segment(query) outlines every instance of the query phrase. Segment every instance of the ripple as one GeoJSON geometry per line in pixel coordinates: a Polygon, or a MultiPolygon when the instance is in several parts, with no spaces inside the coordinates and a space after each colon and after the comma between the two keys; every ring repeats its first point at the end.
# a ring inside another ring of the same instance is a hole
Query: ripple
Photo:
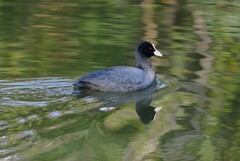
{"type": "Polygon", "coordinates": [[[72,89],[72,84],[73,80],[64,78],[57,78],[53,77],[55,78],[48,78],[34,79],[9,81],[7,80],[0,80],[0,97],[1,95],[0,102],[1,100],[0,106],[15,106],[13,107],[20,106],[38,106],[42,107],[46,106],[49,102],[56,102],[63,101],[67,99],[71,93],[72,89]]]}
{"type": "MultiPolygon", "coordinates": [[[[8,80],[0,81],[0,106],[3,106],[0,124],[0,133],[5,134],[0,136],[3,140],[0,145],[4,150],[0,151],[0,159],[6,159],[17,156],[13,154],[21,154],[21,151],[32,150],[28,147],[42,148],[41,145],[44,147],[55,145],[62,142],[61,135],[63,131],[68,131],[69,128],[75,131],[75,127],[82,129],[93,126],[89,119],[97,120],[92,122],[97,122],[98,118],[99,117],[91,118],[97,115],[101,117],[115,111],[120,110],[123,105],[129,102],[139,102],[140,100],[154,96],[153,100],[158,100],[164,95],[174,90],[178,87],[178,83],[176,79],[167,75],[157,75],[156,82],[148,88],[144,90],[137,91],[126,93],[118,93],[96,92],[76,100],[72,95],[73,91],[72,83],[75,80],[64,78],[48,78],[19,80],[8,80]],[[50,137],[54,137],[55,141],[50,145],[48,139],[50,137]]],[[[157,112],[159,108],[155,108],[156,112],[157,112]]],[[[82,133],[81,129],[78,133],[82,133]]]]}

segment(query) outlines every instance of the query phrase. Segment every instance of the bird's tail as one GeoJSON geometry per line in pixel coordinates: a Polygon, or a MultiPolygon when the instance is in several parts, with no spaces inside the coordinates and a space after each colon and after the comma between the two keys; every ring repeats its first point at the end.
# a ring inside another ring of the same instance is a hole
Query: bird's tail
{"type": "Polygon", "coordinates": [[[73,86],[82,88],[83,87],[84,87],[82,83],[80,82],[76,82],[78,83],[74,83],[73,86]]]}

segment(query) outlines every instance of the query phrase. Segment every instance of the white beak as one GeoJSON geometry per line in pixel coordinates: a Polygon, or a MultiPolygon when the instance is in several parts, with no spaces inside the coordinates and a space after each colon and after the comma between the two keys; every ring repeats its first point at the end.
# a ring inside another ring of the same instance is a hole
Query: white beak
{"type": "Polygon", "coordinates": [[[163,55],[157,50],[155,50],[154,53],[155,56],[163,57],[163,55]]]}
{"type": "Polygon", "coordinates": [[[154,44],[151,45],[154,47],[155,50],[154,53],[155,56],[163,57],[163,55],[156,49],[154,44]]]}

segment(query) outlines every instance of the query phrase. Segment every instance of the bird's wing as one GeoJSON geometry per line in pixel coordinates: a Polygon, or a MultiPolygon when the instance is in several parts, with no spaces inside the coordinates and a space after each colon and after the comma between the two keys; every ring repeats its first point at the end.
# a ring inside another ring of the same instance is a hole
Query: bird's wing
{"type": "Polygon", "coordinates": [[[121,66],[117,67],[114,67],[101,70],[90,73],[79,79],[79,82],[84,83],[82,84],[86,86],[90,86],[95,89],[110,91],[108,90],[115,91],[125,91],[126,89],[131,90],[135,90],[135,88],[140,88],[138,87],[144,80],[144,72],[140,68],[132,67],[126,67],[121,66]]]}

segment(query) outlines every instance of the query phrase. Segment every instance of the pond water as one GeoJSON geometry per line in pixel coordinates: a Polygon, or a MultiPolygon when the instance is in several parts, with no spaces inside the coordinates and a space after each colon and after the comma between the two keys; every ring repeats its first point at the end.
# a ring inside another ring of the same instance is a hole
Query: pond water
{"type": "Polygon", "coordinates": [[[88,1],[84,0],[54,1],[39,0],[35,1],[22,1],[0,1],[0,160],[49,160],[118,161],[122,160],[127,161],[159,160],[166,161],[240,161],[240,156],[240,31],[240,4],[238,0],[221,0],[217,1],[202,0],[198,2],[191,0],[168,0],[156,1],[146,0],[140,1],[124,0],[88,1]],[[72,85],[76,79],[91,71],[119,65],[134,66],[135,62],[134,54],[136,45],[143,40],[151,41],[164,54],[163,58],[152,58],[152,62],[156,70],[158,80],[146,90],[126,93],[109,93],[95,92],[80,96],[73,91],[72,85]]]}

